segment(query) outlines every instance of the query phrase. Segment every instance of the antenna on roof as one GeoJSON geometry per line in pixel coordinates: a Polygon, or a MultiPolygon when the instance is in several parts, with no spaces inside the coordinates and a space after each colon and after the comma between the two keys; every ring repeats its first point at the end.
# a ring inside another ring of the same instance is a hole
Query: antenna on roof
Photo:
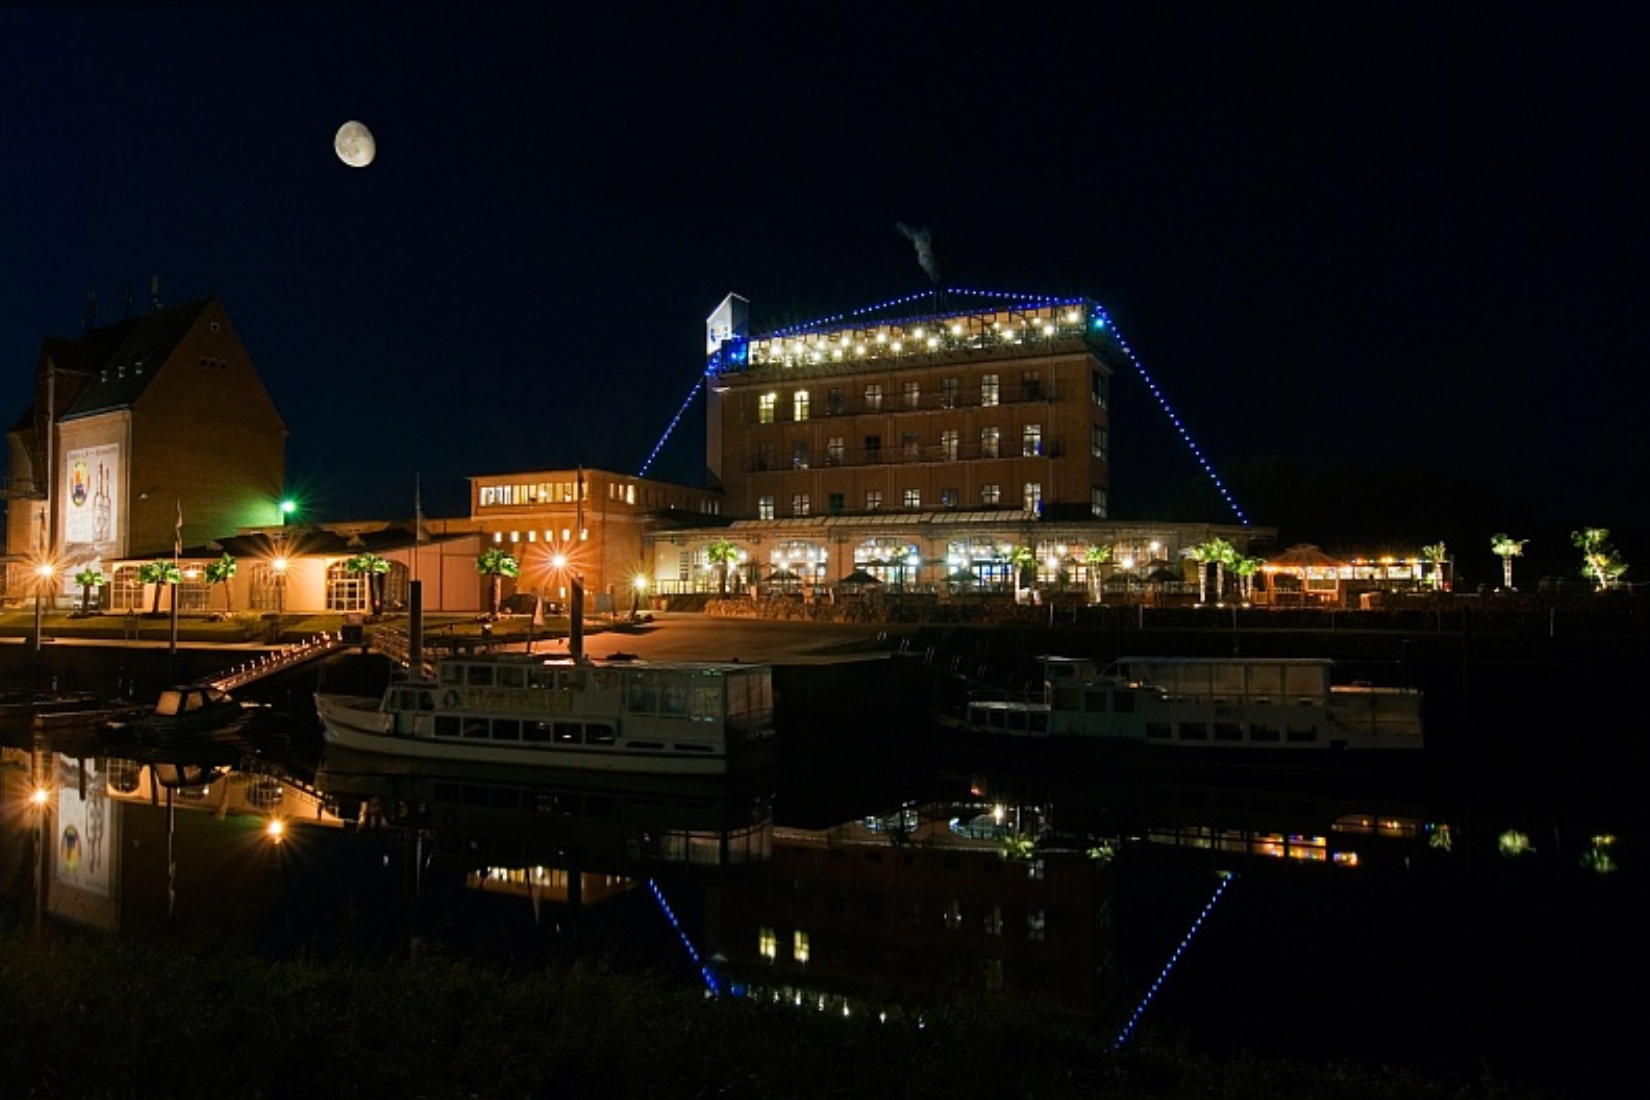
{"type": "Polygon", "coordinates": [[[160,295],[160,282],[158,274],[151,276],[150,287],[150,291],[153,309],[158,312],[164,308],[160,295]]]}
{"type": "Polygon", "coordinates": [[[89,335],[95,328],[97,309],[97,301],[95,288],[88,290],[87,297],[83,313],[83,322],[85,333],[89,335]]]}

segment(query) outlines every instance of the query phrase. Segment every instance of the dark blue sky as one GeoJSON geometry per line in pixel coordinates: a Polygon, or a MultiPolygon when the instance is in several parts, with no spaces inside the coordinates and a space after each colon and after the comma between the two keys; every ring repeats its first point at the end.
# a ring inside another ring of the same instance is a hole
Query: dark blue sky
{"type": "MultiPolygon", "coordinates": [[[[1014,4],[606,4],[600,13],[527,2],[434,5],[8,5],[0,9],[0,86],[8,169],[0,183],[0,405],[21,414],[41,336],[78,331],[87,290],[96,288],[103,320],[119,318],[123,286],[144,310],[152,274],[171,305],[217,290],[290,427],[289,474],[324,516],[405,514],[417,472],[431,512],[462,511],[465,475],[578,464],[635,471],[701,370],[703,317],[731,289],[750,298],[758,328],[772,328],[906,294],[927,284],[897,221],[928,228],[947,282],[962,287],[1089,295],[1104,303],[1218,468],[1276,458],[1303,468],[1427,466],[1502,493],[1555,522],[1650,527],[1638,325],[1645,316],[1647,28],[1636,5],[1014,4]],[[332,155],[333,131],[353,117],[377,134],[378,162],[352,171],[332,155]]],[[[1120,385],[1115,512],[1148,516],[1189,472],[1183,455],[1142,428],[1158,412],[1120,385]]],[[[703,462],[698,410],[653,472],[695,482],[703,462]]]]}

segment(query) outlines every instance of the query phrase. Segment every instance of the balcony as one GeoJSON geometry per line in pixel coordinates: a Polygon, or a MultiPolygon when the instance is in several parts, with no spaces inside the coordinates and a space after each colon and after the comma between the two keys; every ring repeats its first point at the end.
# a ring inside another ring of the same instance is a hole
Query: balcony
{"type": "Polygon", "coordinates": [[[979,442],[948,447],[942,444],[920,444],[912,454],[900,443],[879,448],[845,447],[839,454],[826,451],[815,455],[805,466],[790,461],[753,455],[744,465],[745,473],[786,473],[804,470],[906,465],[947,464],[962,461],[1010,461],[1024,459],[1052,459],[1065,457],[1066,449],[1063,439],[1044,437],[1038,454],[1023,454],[1019,441],[1005,441],[991,454],[986,454],[979,442]]]}
{"type": "Polygon", "coordinates": [[[902,394],[884,394],[880,401],[870,402],[861,394],[844,398],[841,404],[833,406],[827,397],[814,393],[810,416],[798,421],[789,401],[790,391],[781,394],[782,401],[770,419],[763,420],[759,411],[749,411],[742,420],[746,427],[756,427],[837,419],[860,416],[885,416],[918,415],[963,410],[1057,403],[1061,398],[1060,387],[1045,383],[1040,385],[1002,385],[998,400],[988,405],[981,401],[977,386],[973,393],[961,392],[953,397],[940,393],[924,393],[915,404],[906,403],[902,394]]]}

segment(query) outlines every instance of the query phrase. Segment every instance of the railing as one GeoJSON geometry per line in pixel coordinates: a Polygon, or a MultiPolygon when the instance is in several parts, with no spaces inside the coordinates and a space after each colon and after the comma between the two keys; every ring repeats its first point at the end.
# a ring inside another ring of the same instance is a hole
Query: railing
{"type": "Polygon", "coordinates": [[[322,633],[300,642],[282,646],[234,668],[206,682],[221,691],[228,691],[325,655],[343,644],[341,635],[322,633]]]}
{"type": "MultiPolygon", "coordinates": [[[[411,668],[411,641],[408,632],[398,629],[381,629],[374,631],[372,638],[372,647],[387,656],[403,668],[411,668]]],[[[435,665],[426,658],[421,661],[420,675],[432,677],[435,673],[435,665]]]]}
{"type": "Polygon", "coordinates": [[[1065,442],[1059,437],[1042,436],[1030,441],[1022,436],[1015,438],[1002,437],[993,448],[976,441],[967,442],[916,444],[909,449],[903,440],[893,440],[886,446],[876,448],[850,447],[833,450],[828,446],[823,452],[803,459],[793,453],[786,462],[783,456],[758,454],[747,459],[744,465],[746,473],[789,473],[803,470],[888,465],[910,465],[982,460],[1001,460],[1057,458],[1066,455],[1065,442]]]}

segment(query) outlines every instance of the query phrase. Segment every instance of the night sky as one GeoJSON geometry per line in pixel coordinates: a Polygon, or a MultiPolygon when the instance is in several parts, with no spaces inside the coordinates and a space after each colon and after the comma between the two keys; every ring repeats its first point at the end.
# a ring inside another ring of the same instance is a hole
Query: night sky
{"type": "MultiPolygon", "coordinates": [[[[602,4],[599,12],[526,2],[423,5],[9,5],[0,10],[0,86],[8,169],[0,183],[0,353],[8,364],[0,404],[20,416],[42,336],[78,333],[90,288],[104,322],[149,308],[151,275],[174,306],[214,291],[224,301],[289,427],[288,473],[316,518],[407,515],[417,473],[431,514],[463,513],[466,475],[583,465],[635,472],[702,370],[703,318],[729,290],[747,296],[760,331],[920,291],[929,282],[897,223],[926,228],[948,286],[1090,296],[1103,303],[1254,521],[1318,542],[1300,506],[1331,477],[1369,490],[1347,514],[1440,496],[1392,524],[1434,525],[1458,503],[1475,523],[1650,528],[1637,323],[1645,317],[1650,24],[1639,5],[1387,4],[602,4]],[[352,170],[332,154],[333,132],[352,117],[374,130],[378,161],[352,170]]],[[[1116,386],[1114,514],[1230,516],[1197,501],[1193,467],[1137,384],[1116,386]]],[[[697,483],[703,466],[702,405],[654,466],[654,475],[697,483]]]]}

